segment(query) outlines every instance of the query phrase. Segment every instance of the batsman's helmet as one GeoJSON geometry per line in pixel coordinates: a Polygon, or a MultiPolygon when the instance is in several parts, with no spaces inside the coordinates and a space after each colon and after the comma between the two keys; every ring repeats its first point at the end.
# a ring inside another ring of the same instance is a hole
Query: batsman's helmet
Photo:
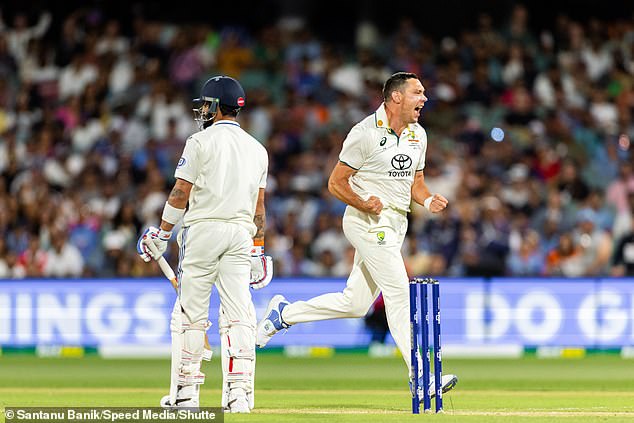
{"type": "Polygon", "coordinates": [[[233,78],[226,76],[215,76],[206,81],[201,90],[200,97],[193,100],[195,105],[193,110],[194,112],[194,118],[202,127],[207,122],[212,121],[217,113],[219,106],[223,106],[223,113],[225,107],[237,113],[245,104],[245,93],[239,82],[233,78]],[[208,108],[204,109],[207,104],[208,108]]]}

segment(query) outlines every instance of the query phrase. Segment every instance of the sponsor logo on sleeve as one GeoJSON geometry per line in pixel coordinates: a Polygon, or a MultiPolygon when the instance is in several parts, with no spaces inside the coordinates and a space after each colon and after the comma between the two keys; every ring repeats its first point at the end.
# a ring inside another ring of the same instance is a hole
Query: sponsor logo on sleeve
{"type": "Polygon", "coordinates": [[[177,168],[181,168],[182,167],[186,164],[186,160],[185,157],[181,157],[178,162],[177,167],[177,168]]]}

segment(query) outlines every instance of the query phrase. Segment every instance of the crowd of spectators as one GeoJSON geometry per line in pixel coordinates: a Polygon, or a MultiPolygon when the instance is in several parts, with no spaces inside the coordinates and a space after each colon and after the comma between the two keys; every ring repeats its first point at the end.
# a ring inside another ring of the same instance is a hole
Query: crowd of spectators
{"type": "MultiPolygon", "coordinates": [[[[0,278],[54,276],[130,277],[157,274],[157,267],[144,264],[135,253],[135,241],[146,225],[156,225],[173,180],[173,170],[187,137],[197,130],[191,115],[191,101],[206,78],[219,73],[239,78],[247,93],[247,106],[238,118],[243,126],[267,147],[270,157],[267,209],[266,249],[275,259],[276,276],[347,276],[355,253],[342,234],[341,221],[344,205],[327,192],[326,183],[349,128],[380,106],[382,82],[395,70],[418,73],[430,99],[423,110],[422,123],[429,134],[425,182],[451,201],[447,211],[434,216],[414,205],[403,251],[411,274],[466,276],[563,276],[634,275],[634,156],[630,140],[634,137],[634,18],[605,22],[594,18],[581,22],[560,14],[551,30],[532,30],[527,9],[519,4],[504,21],[496,22],[484,12],[477,17],[476,25],[455,37],[431,38],[411,19],[402,19],[391,33],[381,33],[372,22],[357,22],[354,44],[340,45],[325,42],[300,19],[282,19],[254,32],[242,27],[163,23],[135,16],[127,26],[97,9],[79,9],[66,17],[44,13],[33,22],[25,15],[1,16],[0,29],[0,278]]],[[[177,247],[172,244],[168,260],[177,261],[177,247]]]]}

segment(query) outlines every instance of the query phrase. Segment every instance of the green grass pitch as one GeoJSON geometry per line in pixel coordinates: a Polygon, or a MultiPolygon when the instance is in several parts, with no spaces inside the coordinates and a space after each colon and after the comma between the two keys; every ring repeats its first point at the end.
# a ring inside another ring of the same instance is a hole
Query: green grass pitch
{"type": "MultiPolygon", "coordinates": [[[[405,367],[400,358],[373,358],[360,354],[343,354],[328,358],[289,358],[274,354],[263,354],[258,357],[256,376],[256,409],[252,415],[225,416],[227,422],[407,422],[411,421],[480,422],[526,422],[634,421],[634,362],[614,356],[597,355],[579,359],[445,359],[444,370],[459,375],[459,384],[445,399],[445,415],[411,415],[411,402],[405,376],[405,367]]],[[[168,360],[117,359],[107,360],[96,357],[74,358],[41,358],[22,356],[2,356],[0,360],[0,407],[15,406],[157,406],[159,398],[168,393],[168,360]]],[[[220,361],[215,357],[212,362],[203,364],[208,379],[202,390],[201,402],[203,406],[220,406],[220,361]]],[[[4,422],[4,414],[0,412],[0,421],[4,422]]]]}

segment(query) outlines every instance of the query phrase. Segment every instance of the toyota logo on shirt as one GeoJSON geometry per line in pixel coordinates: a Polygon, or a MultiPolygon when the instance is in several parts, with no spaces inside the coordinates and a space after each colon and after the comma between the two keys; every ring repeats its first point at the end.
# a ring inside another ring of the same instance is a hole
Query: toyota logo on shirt
{"type": "Polygon", "coordinates": [[[412,175],[412,170],[410,169],[412,165],[412,159],[408,155],[404,154],[397,154],[391,159],[391,164],[394,169],[387,172],[389,177],[402,178],[410,178],[412,175]]]}
{"type": "Polygon", "coordinates": [[[405,170],[410,168],[412,164],[412,160],[408,155],[402,154],[397,154],[392,158],[391,163],[392,167],[397,170],[405,170]]]}

